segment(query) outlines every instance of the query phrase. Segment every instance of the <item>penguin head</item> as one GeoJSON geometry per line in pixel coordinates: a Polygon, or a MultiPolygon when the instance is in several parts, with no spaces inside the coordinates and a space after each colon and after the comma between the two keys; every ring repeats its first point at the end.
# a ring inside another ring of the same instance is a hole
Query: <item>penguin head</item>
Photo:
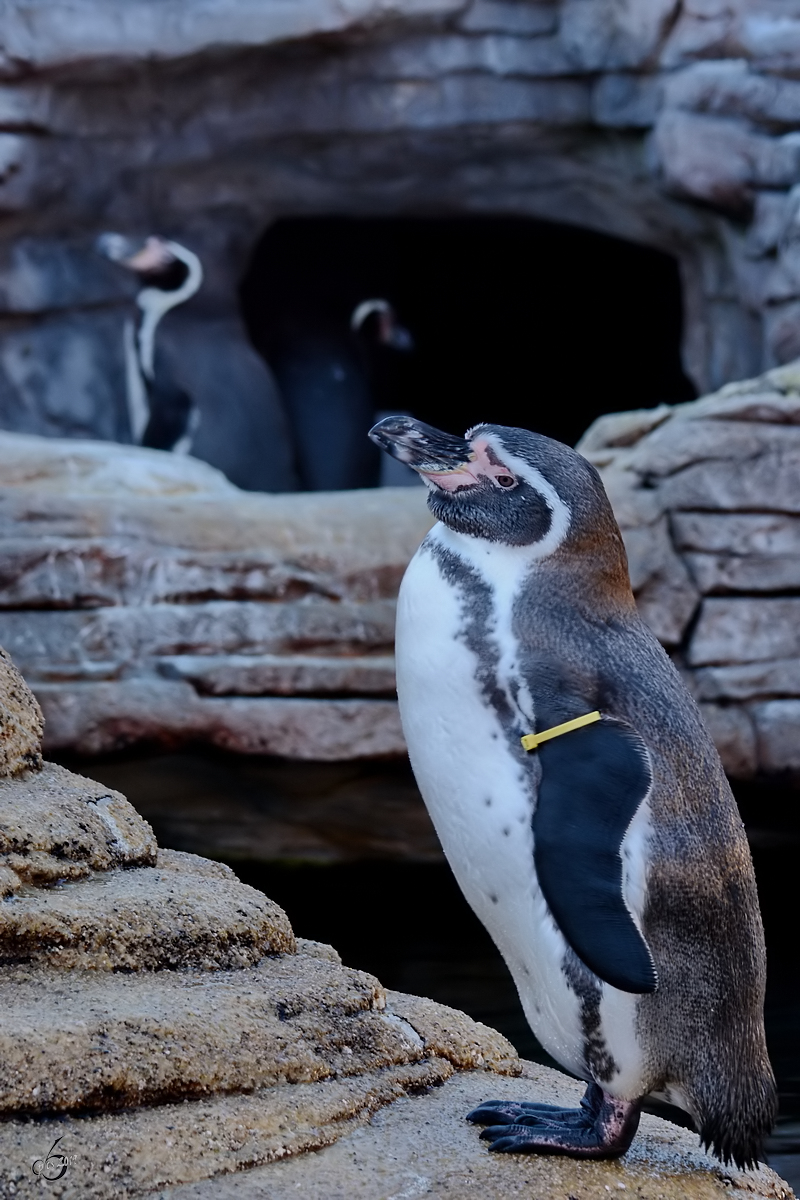
{"type": "Polygon", "coordinates": [[[394,457],[416,469],[429,489],[428,505],[435,517],[454,532],[493,543],[531,548],[539,559],[560,551],[595,549],[610,542],[625,562],[619,531],[598,473],[590,463],[570,447],[532,431],[491,424],[475,425],[462,439],[440,431],[412,418],[394,415],[381,421],[370,431],[370,438],[394,457]]]}

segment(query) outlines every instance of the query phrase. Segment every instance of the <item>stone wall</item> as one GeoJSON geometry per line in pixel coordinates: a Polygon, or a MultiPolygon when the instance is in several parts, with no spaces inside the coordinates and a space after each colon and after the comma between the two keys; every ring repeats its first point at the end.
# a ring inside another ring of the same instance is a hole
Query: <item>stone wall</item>
{"type": "Polygon", "coordinates": [[[27,677],[45,713],[47,750],[97,754],[142,742],[166,747],[196,740],[240,752],[332,761],[403,753],[404,745],[394,695],[394,600],[405,566],[431,523],[422,488],[278,496],[239,492],[217,471],[191,458],[143,449],[0,433],[0,640],[27,677]]]}
{"type": "Polygon", "coordinates": [[[729,775],[742,779],[755,775],[800,777],[800,382],[800,361],[756,379],[726,386],[719,393],[688,404],[600,417],[578,447],[601,471],[628,550],[631,578],[640,612],[674,658],[703,711],[729,775]]]}
{"type": "MultiPolygon", "coordinates": [[[[96,755],[142,742],[165,748],[198,741],[243,753],[332,761],[403,754],[404,744],[394,694],[394,608],[397,589],[407,563],[432,522],[422,487],[276,496],[241,492],[205,463],[157,451],[0,433],[0,641],[24,673],[45,713],[45,748],[96,755]]],[[[604,416],[588,431],[579,448],[601,471],[627,546],[633,587],[642,616],[671,653],[700,702],[730,776],[800,775],[800,360],[692,403],[604,416]]]]}
{"type": "Polygon", "coordinates": [[[252,359],[238,313],[237,286],[259,234],[279,215],[509,213],[569,222],[671,251],[681,262],[687,311],[684,360],[700,389],[709,389],[786,361],[800,352],[800,191],[800,5],[784,0],[384,0],[308,0],[291,6],[277,0],[213,0],[199,9],[186,0],[118,5],[56,2],[44,5],[9,4],[4,12],[0,131],[0,423],[24,432],[126,439],[121,325],[131,303],[131,283],[91,248],[101,229],[167,233],[201,253],[207,284],[180,314],[187,345],[221,338],[220,361],[249,363],[240,387],[269,394],[269,382],[252,359]]]}

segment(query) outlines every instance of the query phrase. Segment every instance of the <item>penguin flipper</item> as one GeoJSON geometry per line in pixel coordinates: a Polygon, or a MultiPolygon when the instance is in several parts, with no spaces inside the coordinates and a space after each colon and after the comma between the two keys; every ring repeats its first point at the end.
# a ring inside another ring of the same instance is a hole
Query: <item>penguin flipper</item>
{"type": "Polygon", "coordinates": [[[650,951],[624,900],[621,848],[628,827],[651,785],[651,773],[644,745],[630,726],[606,719],[542,744],[538,750],[542,772],[533,822],[535,867],[542,893],[561,932],[576,954],[601,980],[623,991],[640,994],[656,991],[657,977],[650,951]]]}

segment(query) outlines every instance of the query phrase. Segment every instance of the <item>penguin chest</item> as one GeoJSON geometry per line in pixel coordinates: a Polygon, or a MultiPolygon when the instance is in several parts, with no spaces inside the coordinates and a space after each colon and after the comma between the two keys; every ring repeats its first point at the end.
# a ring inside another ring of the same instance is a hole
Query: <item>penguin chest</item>
{"type": "MultiPolygon", "coordinates": [[[[532,822],[536,793],[530,767],[512,750],[508,733],[487,694],[491,678],[496,682],[512,664],[503,638],[509,622],[500,608],[504,596],[471,593],[469,582],[455,583],[445,577],[434,554],[424,545],[408,569],[399,598],[397,632],[397,685],[403,726],[415,775],[445,853],[465,897],[498,946],[516,982],[528,1020],[544,1046],[568,1068],[581,1073],[583,1040],[579,1001],[568,986],[562,966],[567,947],[548,910],[538,885],[534,864],[532,822]]],[[[519,735],[530,728],[530,714],[519,713],[519,735]]]]}
{"type": "Polygon", "coordinates": [[[424,543],[408,570],[400,592],[397,627],[397,687],[403,726],[415,775],[445,853],[465,897],[494,940],[514,978],[527,1019],[541,1044],[566,1068],[587,1078],[586,1049],[589,1036],[608,1044],[616,1067],[616,1081],[604,1080],[604,1086],[635,1095],[643,1065],[635,1031],[635,997],[597,983],[598,1003],[591,1014],[570,980],[568,962],[572,954],[544,899],[535,870],[532,820],[536,803],[536,774],[533,766],[517,749],[517,738],[534,727],[531,696],[516,672],[510,613],[522,582],[509,571],[496,588],[470,570],[461,573],[445,570],[434,549],[424,543]]]}

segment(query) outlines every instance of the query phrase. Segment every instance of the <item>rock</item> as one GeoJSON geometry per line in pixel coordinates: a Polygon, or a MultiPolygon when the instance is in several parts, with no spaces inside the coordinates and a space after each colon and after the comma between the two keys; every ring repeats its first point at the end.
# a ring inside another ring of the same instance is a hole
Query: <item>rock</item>
{"type": "Polygon", "coordinates": [[[127,447],[0,434],[0,637],[30,679],[45,710],[47,748],[94,754],[148,740],[167,745],[199,739],[239,751],[327,759],[403,753],[404,747],[394,695],[393,646],[395,595],[405,567],[432,522],[422,489],[391,488],[355,493],[269,496],[241,493],[212,468],[193,459],[127,447]]]}
{"type": "Polygon", "coordinates": [[[76,497],[97,496],[117,497],[128,496],[179,497],[185,495],[238,494],[221,473],[188,456],[177,456],[160,451],[112,445],[90,441],[65,441],[4,432],[0,437],[0,484],[6,499],[17,497],[24,502],[35,494],[43,499],[49,496],[57,513],[59,498],[70,493],[76,497]]]}
{"type": "Polygon", "coordinates": [[[196,449],[245,486],[292,486],[286,443],[267,434],[282,424],[267,372],[242,336],[237,287],[263,230],[280,216],[363,215],[365,194],[375,215],[496,212],[566,222],[657,247],[680,258],[688,313],[685,354],[700,388],[717,387],[740,373],[753,374],[798,352],[795,309],[782,312],[752,277],[777,262],[774,231],[765,237],[764,210],[785,203],[798,179],[798,19],[753,8],[751,0],[689,6],[673,0],[564,0],[560,3],[484,0],[300,0],[296,3],[215,0],[198,11],[186,0],[130,1],[122,14],[96,0],[74,0],[68,11],[9,0],[5,11],[0,96],[0,204],[15,217],[0,239],[0,307],[11,316],[0,327],[0,421],[9,428],[66,436],[128,440],[120,334],[134,282],[92,252],[93,240],[110,225],[135,235],[151,232],[153,222],[201,255],[205,286],[186,311],[198,337],[202,326],[221,335],[214,381],[204,371],[211,344],[182,342],[183,364],[199,384],[205,418],[196,449]],[[227,418],[240,431],[235,447],[213,433],[227,418]],[[211,402],[224,388],[231,410],[211,402]],[[730,294],[719,296],[720,265],[730,294]]]}
{"type": "Polygon", "coordinates": [[[459,26],[467,31],[476,33],[495,32],[512,35],[533,36],[553,33],[557,27],[558,19],[557,9],[550,3],[521,3],[517,0],[473,0],[458,21],[459,26]]]}
{"type": "Polygon", "coordinates": [[[42,764],[41,747],[43,728],[43,719],[40,706],[6,651],[0,647],[0,780],[27,770],[39,770],[42,764]]]}
{"type": "Polygon", "coordinates": [[[727,663],[742,663],[800,655],[800,597],[754,599],[747,597],[730,598],[708,598],[704,600],[689,648],[688,659],[691,666],[727,663]]]}
{"type": "Polygon", "coordinates": [[[373,976],[343,966],[334,948],[296,939],[285,913],[261,893],[240,883],[228,867],[183,853],[157,849],[150,830],[122,796],[47,763],[41,772],[0,781],[0,882],[13,875],[17,883],[0,907],[0,1107],[4,1115],[0,1154],[10,1153],[10,1195],[34,1194],[41,1171],[16,1172],[13,1164],[26,1161],[26,1138],[48,1140],[32,1157],[47,1158],[54,1118],[83,1130],[80,1154],[68,1159],[58,1196],[139,1196],[165,1184],[204,1179],[331,1143],[386,1103],[442,1083],[458,1070],[516,1076],[522,1068],[512,1047],[499,1034],[429,1000],[387,992],[373,976]],[[131,1110],[121,1125],[120,1110],[131,1110]]]}
{"type": "Polygon", "coordinates": [[[199,740],[238,753],[330,761],[403,754],[405,747],[396,701],[371,699],[309,699],[293,697],[255,697],[198,698],[189,684],[133,680],[115,683],[40,684],[36,688],[47,719],[47,747],[55,751],[73,751],[87,756],[125,749],[141,742],[170,747],[199,740]]]}
{"type": "Polygon", "coordinates": [[[88,878],[93,872],[109,870],[114,867],[141,867],[156,864],[156,844],[152,830],[122,795],[72,773],[52,763],[47,763],[37,772],[29,771],[17,778],[0,780],[0,862],[15,875],[14,891],[24,884],[40,887],[71,879],[88,878]]]}
{"type": "Polygon", "coordinates": [[[580,1162],[553,1156],[506,1156],[490,1154],[463,1115],[480,1100],[491,1097],[511,1100],[530,1099],[533,1094],[544,1103],[576,1105],[582,1087],[543,1067],[525,1063],[523,1078],[492,1078],[487,1091],[485,1078],[472,1072],[459,1073],[418,1100],[403,1100],[378,1112],[368,1124],[356,1125],[334,1144],[311,1156],[289,1159],[243,1174],[165,1190],[163,1200],[251,1200],[268,1194],[271,1200],[288,1200],[300,1194],[307,1200],[371,1200],[375,1198],[432,1195],[459,1198],[477,1194],[486,1200],[560,1200],[571,1195],[586,1200],[603,1200],[610,1195],[634,1195],[645,1200],[712,1200],[717,1197],[788,1200],[792,1191],[767,1167],[748,1173],[724,1168],[698,1150],[695,1134],[646,1114],[632,1148],[622,1159],[610,1162],[580,1162]]]}
{"type": "Polygon", "coordinates": [[[215,970],[251,966],[268,954],[293,952],[294,938],[285,914],[258,892],[240,883],[229,868],[178,852],[161,850],[155,865],[132,870],[103,872],[75,883],[76,875],[61,876],[56,887],[42,889],[40,876],[36,892],[21,891],[0,907],[0,964],[45,962],[50,968],[132,972],[184,968],[215,970]]]}
{"type": "Polygon", "coordinates": [[[269,693],[287,695],[309,693],[344,692],[393,694],[395,687],[394,659],[392,655],[322,657],[294,654],[289,658],[279,655],[182,656],[171,659],[162,658],[159,665],[163,676],[185,679],[202,695],[262,695],[269,693]]]}
{"type": "Polygon", "coordinates": [[[655,0],[647,5],[629,4],[615,0],[565,0],[562,6],[561,31],[568,54],[576,66],[590,70],[603,70],[640,67],[650,59],[658,48],[677,7],[676,0],[655,0]]]}
{"type": "Polygon", "coordinates": [[[627,547],[633,588],[643,617],[674,656],[703,710],[728,774],[735,778],[752,778],[755,774],[797,776],[791,729],[800,692],[800,568],[800,363],[789,363],[758,378],[731,384],[712,396],[648,414],[619,414],[600,418],[578,446],[601,472],[627,547]]]}

